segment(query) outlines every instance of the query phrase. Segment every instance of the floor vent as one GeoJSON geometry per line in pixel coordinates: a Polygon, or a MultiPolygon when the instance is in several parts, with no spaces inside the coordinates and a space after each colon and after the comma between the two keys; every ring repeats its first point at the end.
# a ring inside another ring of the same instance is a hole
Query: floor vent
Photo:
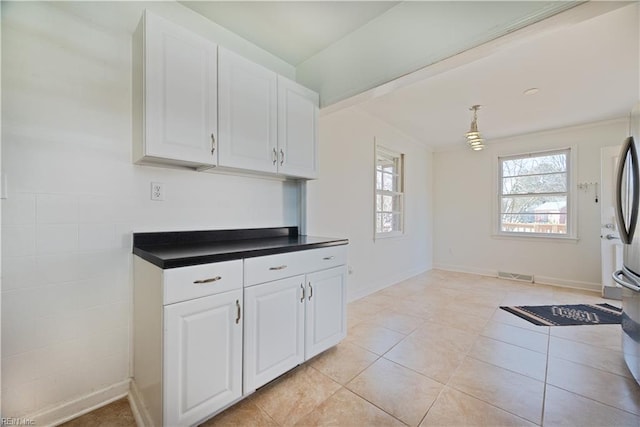
{"type": "Polygon", "coordinates": [[[499,271],[498,273],[498,277],[504,279],[523,281],[531,283],[534,283],[534,277],[535,276],[526,274],[514,273],[499,271]]]}

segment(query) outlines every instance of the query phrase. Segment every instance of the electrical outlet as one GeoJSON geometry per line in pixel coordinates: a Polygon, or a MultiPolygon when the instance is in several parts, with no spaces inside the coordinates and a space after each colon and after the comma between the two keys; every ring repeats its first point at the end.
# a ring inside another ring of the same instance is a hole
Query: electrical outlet
{"type": "Polygon", "coordinates": [[[151,200],[158,201],[163,201],[164,199],[164,187],[162,183],[155,182],[151,182],[151,200]]]}

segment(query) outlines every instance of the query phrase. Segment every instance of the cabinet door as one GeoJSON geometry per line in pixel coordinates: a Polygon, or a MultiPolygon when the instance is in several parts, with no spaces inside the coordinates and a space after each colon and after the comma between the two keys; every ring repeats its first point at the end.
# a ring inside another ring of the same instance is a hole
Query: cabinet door
{"type": "Polygon", "coordinates": [[[242,289],[165,306],[164,310],[163,379],[164,425],[171,426],[192,425],[211,415],[233,401],[241,397],[242,375],[242,289]]]}
{"type": "Polygon", "coordinates": [[[228,167],[267,172],[277,172],[277,75],[273,72],[220,47],[219,52],[219,165],[228,167]]]}
{"type": "Polygon", "coordinates": [[[317,128],[319,99],[318,94],[282,76],[278,76],[278,172],[289,176],[307,178],[317,178],[317,128]]]}
{"type": "Polygon", "coordinates": [[[214,145],[217,134],[217,45],[185,29],[146,11],[145,20],[145,62],[144,71],[145,139],[144,155],[157,158],[175,160],[187,163],[205,165],[216,165],[214,145]]]}
{"type": "Polygon", "coordinates": [[[244,340],[245,345],[244,366],[244,393],[250,392],[272,380],[304,361],[304,310],[305,306],[304,297],[304,275],[244,288],[246,308],[244,340]]]}
{"type": "Polygon", "coordinates": [[[340,342],[346,335],[346,266],[341,266],[307,275],[307,294],[305,348],[305,361],[340,342]]]}

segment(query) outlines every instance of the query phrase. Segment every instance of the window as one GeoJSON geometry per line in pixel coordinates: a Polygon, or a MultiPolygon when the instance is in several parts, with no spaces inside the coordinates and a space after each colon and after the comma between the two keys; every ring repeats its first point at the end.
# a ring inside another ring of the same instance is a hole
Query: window
{"type": "Polygon", "coordinates": [[[403,173],[403,164],[404,156],[376,145],[375,184],[375,234],[376,238],[397,236],[403,233],[404,212],[403,173]]]}
{"type": "Polygon", "coordinates": [[[570,149],[505,157],[499,157],[499,234],[568,237],[572,232],[571,224],[573,220],[570,209],[570,149]]]}

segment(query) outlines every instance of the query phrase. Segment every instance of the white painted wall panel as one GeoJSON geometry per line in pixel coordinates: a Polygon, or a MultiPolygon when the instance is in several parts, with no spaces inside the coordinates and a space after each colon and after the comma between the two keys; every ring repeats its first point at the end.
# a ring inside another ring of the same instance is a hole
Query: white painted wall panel
{"type": "Polygon", "coordinates": [[[375,118],[355,108],[350,108],[320,118],[319,152],[320,162],[319,180],[308,182],[308,234],[345,237],[350,240],[348,262],[354,272],[348,278],[347,299],[353,300],[395,283],[431,268],[432,250],[432,198],[431,187],[432,155],[423,144],[413,140],[375,118]],[[374,137],[385,146],[405,154],[405,213],[405,234],[397,238],[374,240],[374,137]]]}
{"type": "Polygon", "coordinates": [[[473,152],[467,149],[434,153],[434,222],[438,225],[434,230],[434,267],[453,270],[495,275],[497,271],[534,274],[536,281],[599,290],[601,278],[600,267],[600,205],[594,202],[593,186],[587,192],[577,190],[578,231],[579,241],[563,241],[547,239],[495,237],[493,227],[494,204],[497,192],[496,173],[498,156],[577,146],[577,182],[600,182],[600,147],[621,144],[628,131],[627,120],[618,121],[597,123],[585,126],[531,134],[493,141],[487,141],[485,151],[473,152]]]}

